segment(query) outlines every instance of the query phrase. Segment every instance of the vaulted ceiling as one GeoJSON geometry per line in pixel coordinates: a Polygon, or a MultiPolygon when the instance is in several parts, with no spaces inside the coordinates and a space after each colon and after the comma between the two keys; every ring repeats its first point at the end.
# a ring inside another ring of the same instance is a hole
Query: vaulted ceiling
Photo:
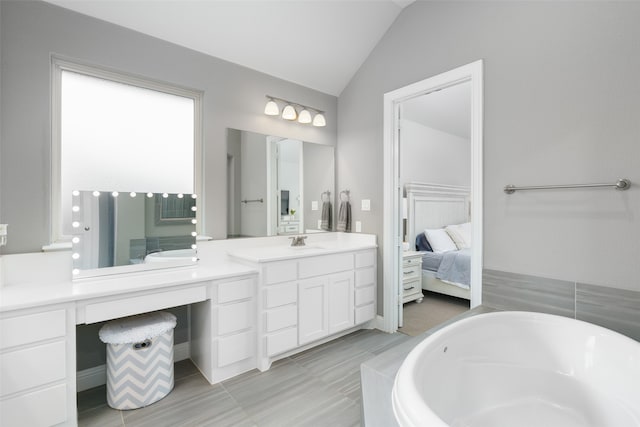
{"type": "Polygon", "coordinates": [[[405,6],[414,0],[234,0],[230,1],[216,0],[45,0],[50,3],[149,35],[332,95],[339,95],[405,6]]]}

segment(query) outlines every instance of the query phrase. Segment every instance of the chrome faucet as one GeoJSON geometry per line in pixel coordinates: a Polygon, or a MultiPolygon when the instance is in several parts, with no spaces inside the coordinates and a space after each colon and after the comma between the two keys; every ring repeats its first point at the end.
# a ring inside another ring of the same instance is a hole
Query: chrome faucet
{"type": "Polygon", "coordinates": [[[305,246],[305,241],[304,241],[307,237],[308,236],[298,235],[300,236],[289,237],[289,239],[292,239],[291,246],[294,247],[305,246]]]}

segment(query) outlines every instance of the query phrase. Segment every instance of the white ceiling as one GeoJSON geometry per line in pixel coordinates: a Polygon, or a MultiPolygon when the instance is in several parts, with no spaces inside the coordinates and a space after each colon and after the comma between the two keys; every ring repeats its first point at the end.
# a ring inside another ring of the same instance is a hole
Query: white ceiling
{"type": "Polygon", "coordinates": [[[411,4],[413,0],[181,0],[44,0],[50,3],[131,29],[332,95],[339,95],[405,6],[411,4]]]}
{"type": "Polygon", "coordinates": [[[471,120],[471,87],[469,81],[437,91],[429,93],[403,102],[402,107],[402,118],[432,128],[470,140],[471,120]]]}

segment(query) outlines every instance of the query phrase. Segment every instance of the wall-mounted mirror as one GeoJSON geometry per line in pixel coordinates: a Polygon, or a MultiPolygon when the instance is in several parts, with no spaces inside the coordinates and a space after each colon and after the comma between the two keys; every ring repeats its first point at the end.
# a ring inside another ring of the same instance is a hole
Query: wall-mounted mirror
{"type": "Polygon", "coordinates": [[[191,194],[145,193],[125,193],[98,191],[74,191],[72,198],[72,236],[73,278],[79,278],[120,273],[124,271],[135,271],[189,265],[197,261],[196,250],[196,196],[191,194]]]}
{"type": "Polygon", "coordinates": [[[228,128],[227,139],[227,213],[227,238],[248,237],[257,237],[327,231],[333,230],[334,202],[334,147],[271,135],[266,135],[228,128]]]}

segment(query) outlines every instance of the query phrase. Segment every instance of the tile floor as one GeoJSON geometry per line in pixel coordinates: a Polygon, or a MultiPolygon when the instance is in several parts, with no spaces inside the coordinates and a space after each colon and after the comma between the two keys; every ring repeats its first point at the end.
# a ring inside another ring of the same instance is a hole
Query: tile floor
{"type": "Polygon", "coordinates": [[[456,316],[469,310],[470,306],[469,301],[459,298],[427,291],[423,291],[424,299],[421,303],[411,302],[404,304],[404,325],[398,331],[407,335],[416,336],[456,316]]]}
{"type": "Polygon", "coordinates": [[[275,426],[279,427],[302,426],[359,426],[361,422],[360,366],[363,362],[409,339],[404,333],[388,334],[375,330],[361,330],[336,340],[275,362],[266,373],[254,370],[214,385],[209,384],[190,361],[186,360],[175,364],[175,388],[167,397],[147,407],[132,411],[120,411],[109,408],[106,404],[106,391],[104,386],[78,393],[79,426],[275,426]]]}

